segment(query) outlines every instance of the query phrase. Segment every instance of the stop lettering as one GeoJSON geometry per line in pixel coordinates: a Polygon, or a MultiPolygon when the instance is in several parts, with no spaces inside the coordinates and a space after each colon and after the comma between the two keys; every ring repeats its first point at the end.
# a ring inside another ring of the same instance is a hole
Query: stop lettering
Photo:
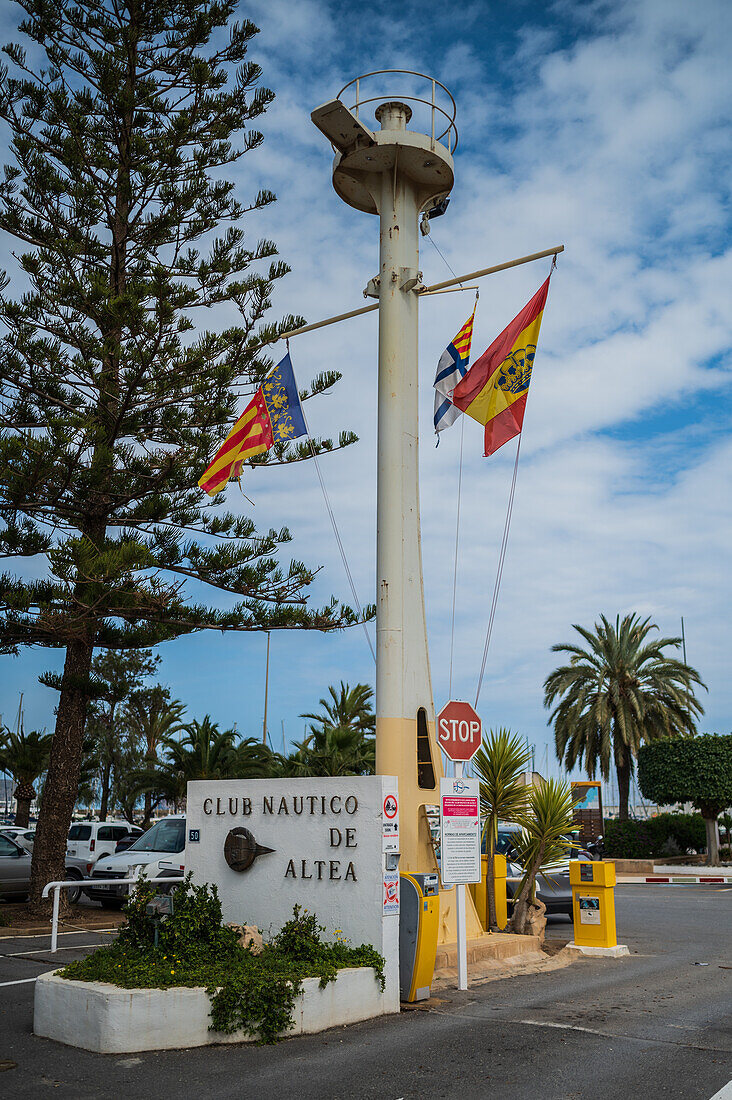
{"type": "Polygon", "coordinates": [[[482,738],[482,726],[480,717],[472,706],[466,702],[452,700],[445,705],[439,713],[437,719],[437,738],[440,746],[450,760],[467,762],[472,758],[480,746],[482,738]]]}

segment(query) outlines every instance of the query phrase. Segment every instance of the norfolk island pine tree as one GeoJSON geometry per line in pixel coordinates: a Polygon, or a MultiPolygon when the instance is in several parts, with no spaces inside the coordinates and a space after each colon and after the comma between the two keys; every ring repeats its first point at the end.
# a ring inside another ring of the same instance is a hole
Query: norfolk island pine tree
{"type": "MultiPolygon", "coordinates": [[[[355,613],[335,600],[320,609],[306,606],[314,571],[301,562],[282,567],[277,552],[290,538],[287,528],[258,535],[252,522],[206,501],[196,483],[247,397],[273,364],[253,347],[300,323],[300,317],[264,325],[274,285],[289,271],[268,240],[250,244],[243,225],[275,197],[263,190],[245,207],[221,171],[261,143],[262,135],[250,126],[274,98],[245,54],[258,29],[249,21],[231,22],[237,0],[127,0],[120,4],[81,0],[73,5],[17,0],[27,15],[19,28],[30,42],[30,58],[17,44],[4,47],[10,65],[0,73],[0,116],[11,131],[13,160],[0,184],[0,227],[20,250],[22,297],[11,297],[4,279],[0,316],[6,331],[2,345],[0,464],[4,470],[0,555],[20,561],[20,572],[0,578],[1,650],[13,654],[28,645],[64,650],[63,674],[42,679],[60,692],[49,768],[33,856],[31,904],[40,909],[44,882],[62,876],[66,836],[76,796],[87,703],[96,692],[89,673],[95,649],[142,649],[200,630],[336,629],[355,622],[355,613]],[[226,610],[190,601],[185,581],[240,599],[226,610]],[[202,308],[237,312],[236,324],[210,331],[194,331],[202,308]]],[[[254,465],[307,458],[309,445],[281,445],[254,465]]],[[[303,395],[306,399],[331,387],[340,375],[321,374],[303,395]]],[[[341,433],[339,447],[356,441],[352,433],[341,433]]],[[[314,448],[333,449],[329,439],[314,448]]]]}

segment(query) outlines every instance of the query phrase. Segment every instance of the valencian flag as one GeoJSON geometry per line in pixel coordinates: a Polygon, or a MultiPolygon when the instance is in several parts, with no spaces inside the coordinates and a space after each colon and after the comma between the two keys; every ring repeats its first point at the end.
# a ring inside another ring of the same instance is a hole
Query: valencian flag
{"type": "Polygon", "coordinates": [[[465,376],[468,368],[475,312],[475,308],[470,317],[440,357],[434,383],[435,394],[434,407],[434,425],[436,434],[452,425],[460,414],[460,410],[455,407],[450,399],[450,395],[459,381],[465,376]]]}
{"type": "Polygon", "coordinates": [[[225,487],[231,477],[239,477],[245,459],[266,452],[275,442],[282,442],[308,434],[298,393],[289,352],[265,379],[229,433],[226,439],[198,482],[199,486],[212,497],[225,487]]]}
{"type": "Polygon", "coordinates": [[[485,457],[491,455],[510,439],[521,432],[534,359],[550,278],[542,287],[457,384],[451,395],[451,400],[455,406],[485,426],[485,457]]]}

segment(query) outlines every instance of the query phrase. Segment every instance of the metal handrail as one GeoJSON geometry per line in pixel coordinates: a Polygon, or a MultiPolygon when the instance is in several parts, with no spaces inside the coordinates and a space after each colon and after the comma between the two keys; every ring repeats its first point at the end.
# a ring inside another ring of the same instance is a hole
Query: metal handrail
{"type": "Polygon", "coordinates": [[[359,114],[359,107],[367,103],[388,101],[389,97],[385,95],[360,99],[360,82],[373,76],[391,74],[414,76],[427,81],[431,84],[431,100],[415,96],[397,95],[393,97],[401,101],[419,102],[431,109],[432,130],[431,137],[432,142],[440,141],[448,134],[448,150],[452,155],[457,147],[459,138],[456,122],[457,108],[454,98],[448,88],[437,79],[414,70],[392,69],[384,69],[361,74],[350,81],[340,90],[336,98],[341,101],[344,93],[355,84],[356,98],[355,103],[348,109],[355,110],[357,118],[359,114]],[[452,107],[452,115],[436,103],[436,91],[438,87],[446,94],[452,107]],[[439,135],[435,136],[435,111],[448,120],[448,126],[439,135]],[[454,135],[454,143],[451,147],[450,134],[454,135]]]}
{"type": "Polygon", "coordinates": [[[50,953],[55,953],[57,949],[60,892],[61,888],[73,887],[78,888],[81,882],[96,886],[111,885],[125,885],[136,884],[140,878],[139,874],[132,878],[122,879],[78,879],[62,881],[54,881],[47,883],[42,892],[42,897],[46,898],[53,890],[53,901],[52,924],[50,953]]]}

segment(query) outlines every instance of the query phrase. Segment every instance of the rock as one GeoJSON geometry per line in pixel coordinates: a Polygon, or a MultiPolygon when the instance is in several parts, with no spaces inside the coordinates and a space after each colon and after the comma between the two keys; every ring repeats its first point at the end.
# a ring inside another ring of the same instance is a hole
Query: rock
{"type": "Polygon", "coordinates": [[[537,898],[533,903],[529,905],[525,925],[525,933],[531,935],[535,935],[539,937],[539,944],[543,947],[546,927],[546,905],[537,898]]]}
{"type": "Polygon", "coordinates": [[[546,925],[546,905],[537,898],[533,903],[527,903],[525,907],[517,905],[509,925],[510,931],[522,935],[533,935],[539,937],[539,945],[543,947],[546,925]]]}
{"type": "Polygon", "coordinates": [[[252,925],[242,925],[234,923],[228,923],[227,926],[233,930],[237,936],[238,943],[245,949],[249,949],[252,954],[257,955],[261,953],[263,949],[263,941],[262,934],[256,926],[252,925]]]}

